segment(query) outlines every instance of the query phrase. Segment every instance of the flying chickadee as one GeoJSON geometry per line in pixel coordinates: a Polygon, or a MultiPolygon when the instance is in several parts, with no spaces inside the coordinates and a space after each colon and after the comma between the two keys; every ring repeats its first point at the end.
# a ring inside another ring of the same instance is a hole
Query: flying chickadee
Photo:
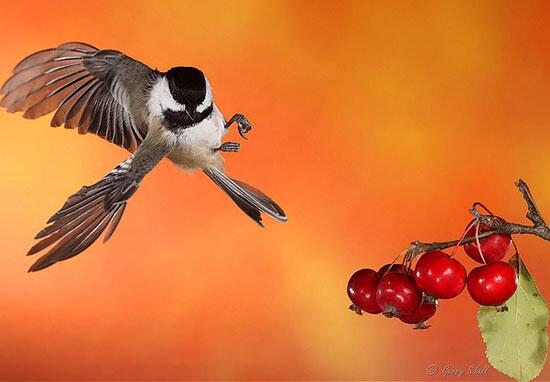
{"type": "Polygon", "coordinates": [[[79,254],[92,244],[106,230],[104,242],[110,238],[120,221],[129,198],[134,194],[145,175],[155,167],[163,157],[167,157],[178,166],[187,169],[200,169],[233,200],[240,209],[262,227],[262,212],[282,222],[288,221],[284,211],[269,197],[257,189],[224,174],[220,152],[237,152],[240,144],[220,141],[230,126],[235,122],[241,137],[252,128],[246,117],[238,114],[226,121],[213,99],[212,89],[206,76],[198,69],[191,67],[174,67],[165,73],[156,71],[116,50],[100,50],[88,44],[73,42],[34,53],[23,60],[15,67],[13,75],[5,82],[0,91],[4,96],[0,103],[9,112],[24,111],[23,117],[33,119],[55,111],[50,125],[54,127],[77,128],[80,134],[91,132],[130,151],[132,155],[95,184],[84,187],[69,198],[59,211],[50,218],[46,227],[35,236],[40,241],[29,250],[28,256],[49,248],[49,250],[33,264],[29,271],[37,271],[79,254]]]}

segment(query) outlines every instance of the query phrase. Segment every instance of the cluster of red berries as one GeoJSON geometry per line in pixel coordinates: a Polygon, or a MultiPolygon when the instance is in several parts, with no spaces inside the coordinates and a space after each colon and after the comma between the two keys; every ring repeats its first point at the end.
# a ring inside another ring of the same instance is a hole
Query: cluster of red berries
{"type": "Polygon", "coordinates": [[[426,322],[435,314],[438,307],[438,299],[448,299],[458,296],[466,286],[472,299],[481,305],[490,306],[497,306],[497,309],[505,309],[504,303],[516,292],[518,281],[515,269],[507,263],[502,261],[512,242],[511,236],[505,234],[495,233],[480,239],[479,234],[490,231],[488,227],[473,220],[468,226],[462,240],[476,238],[463,245],[465,252],[474,260],[483,264],[467,273],[466,269],[458,260],[439,250],[424,253],[418,260],[414,269],[408,260],[403,264],[386,264],[380,270],[362,269],[352,275],[348,284],[348,295],[353,303],[350,308],[361,315],[362,311],[373,314],[382,313],[389,317],[395,317],[420,329],[427,328],[426,322]]]}

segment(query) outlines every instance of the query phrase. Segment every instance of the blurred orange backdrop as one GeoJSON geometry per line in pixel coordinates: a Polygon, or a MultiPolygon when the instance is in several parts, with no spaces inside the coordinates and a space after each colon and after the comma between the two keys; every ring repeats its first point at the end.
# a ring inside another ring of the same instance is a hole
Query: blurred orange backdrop
{"type": "MultiPolygon", "coordinates": [[[[524,221],[524,205],[512,182],[521,176],[529,183],[542,211],[550,212],[550,3],[483,1],[386,2],[152,1],[2,2],[3,37],[0,42],[0,79],[7,79],[15,63],[31,52],[75,40],[121,51],[162,71],[179,64],[201,67],[213,84],[216,101],[226,116],[242,111],[255,125],[239,154],[226,154],[228,172],[273,196],[288,211],[288,225],[268,221],[262,231],[202,174],[185,174],[166,161],[151,173],[131,201],[115,235],[105,246],[99,242],[80,256],[33,275],[25,272],[34,260],[24,256],[48,217],[80,186],[94,183],[129,154],[94,136],[49,127],[49,118],[30,121],[0,110],[0,194],[2,198],[0,292],[0,379],[398,379],[402,380],[441,379],[443,375],[426,376],[427,366],[462,368],[487,365],[475,317],[476,308],[465,292],[455,300],[443,302],[430,330],[417,331],[381,316],[357,316],[349,311],[345,288],[349,275],[363,266],[378,267],[394,258],[411,240],[449,240],[457,237],[469,219],[467,208],[478,199],[509,220],[524,221]]],[[[520,248],[543,293],[550,297],[550,244],[535,238],[519,237],[520,248]]],[[[474,380],[503,378],[492,371],[474,380]]],[[[233,130],[227,139],[241,141],[233,130]]],[[[540,379],[550,378],[546,369],[540,379]]]]}

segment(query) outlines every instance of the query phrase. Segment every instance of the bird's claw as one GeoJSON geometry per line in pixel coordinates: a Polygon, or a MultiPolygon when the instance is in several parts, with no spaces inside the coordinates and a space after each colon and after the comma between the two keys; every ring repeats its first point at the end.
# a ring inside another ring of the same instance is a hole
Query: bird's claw
{"type": "Polygon", "coordinates": [[[221,146],[215,149],[215,151],[230,152],[238,152],[240,149],[240,145],[239,143],[231,142],[224,142],[221,146]]]}
{"type": "Polygon", "coordinates": [[[242,138],[247,139],[245,135],[246,133],[252,129],[252,125],[251,124],[245,116],[241,114],[236,114],[226,123],[225,128],[227,129],[234,121],[235,123],[236,121],[239,134],[242,138]]]}
{"type": "Polygon", "coordinates": [[[236,121],[237,122],[238,130],[239,133],[242,138],[247,139],[245,135],[248,132],[252,129],[252,125],[251,124],[245,116],[241,115],[240,114],[236,121]]]}

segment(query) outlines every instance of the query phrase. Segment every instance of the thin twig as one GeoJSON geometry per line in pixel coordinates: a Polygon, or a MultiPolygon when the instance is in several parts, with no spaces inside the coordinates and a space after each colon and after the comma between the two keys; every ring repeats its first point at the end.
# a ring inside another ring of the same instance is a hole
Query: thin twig
{"type": "MultiPolygon", "coordinates": [[[[523,180],[519,179],[515,184],[518,188],[524,199],[527,205],[528,211],[526,217],[534,224],[530,226],[521,224],[508,222],[499,217],[491,215],[485,215],[478,211],[476,207],[482,205],[477,201],[469,211],[478,221],[490,230],[479,234],[479,240],[495,233],[502,233],[510,235],[525,234],[529,234],[537,236],[545,240],[550,241],[550,229],[546,224],[536,206],[527,184],[523,180]]],[[[455,246],[465,244],[476,240],[475,235],[461,240],[456,240],[444,242],[436,242],[426,243],[418,241],[413,242],[402,254],[411,258],[426,252],[437,250],[441,250],[455,246]]]]}
{"type": "Polygon", "coordinates": [[[527,218],[533,222],[535,226],[540,225],[546,226],[546,224],[539,211],[535,204],[534,200],[530,192],[528,185],[520,178],[515,184],[519,189],[522,194],[524,199],[528,205],[528,209],[527,218]]]}

